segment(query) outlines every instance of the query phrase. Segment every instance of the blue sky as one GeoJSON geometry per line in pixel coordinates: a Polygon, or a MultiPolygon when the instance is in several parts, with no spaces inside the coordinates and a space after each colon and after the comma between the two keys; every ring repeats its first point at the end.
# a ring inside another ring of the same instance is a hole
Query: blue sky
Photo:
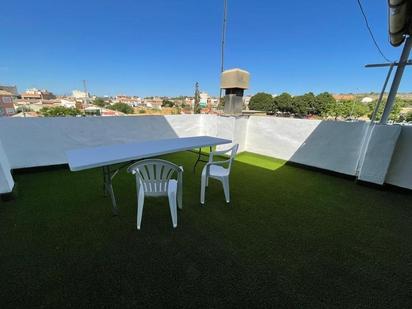
{"type": "MultiPolygon", "coordinates": [[[[193,93],[194,83],[198,80],[202,90],[214,94],[218,94],[219,84],[221,25],[223,12],[223,0],[81,0],[35,0],[5,1],[2,5],[2,16],[0,20],[0,84],[16,84],[21,91],[29,87],[46,88],[58,94],[69,93],[74,89],[82,89],[82,79],[88,80],[89,90],[98,95],[124,94],[145,96],[154,95],[189,95],[193,93]]],[[[225,68],[241,67],[251,72],[250,94],[260,91],[279,93],[286,91],[296,94],[312,91],[350,92],[379,91],[386,73],[386,69],[364,69],[363,64],[383,61],[370,39],[355,0],[336,1],[316,0],[312,1],[228,0],[228,23],[225,68]]],[[[387,1],[363,0],[363,4],[376,37],[387,57],[397,60],[402,49],[389,46],[387,31],[387,1]]],[[[411,72],[407,69],[400,91],[411,91],[411,72]]]]}

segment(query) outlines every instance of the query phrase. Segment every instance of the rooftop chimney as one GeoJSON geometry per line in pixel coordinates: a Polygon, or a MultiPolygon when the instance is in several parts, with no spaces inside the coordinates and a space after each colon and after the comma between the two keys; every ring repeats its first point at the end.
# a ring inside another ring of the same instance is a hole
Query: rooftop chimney
{"type": "Polygon", "coordinates": [[[225,89],[225,94],[224,101],[225,99],[224,113],[228,115],[240,115],[242,112],[243,102],[243,98],[244,90],[249,87],[249,81],[250,75],[247,71],[236,68],[228,70],[222,72],[221,77],[221,89],[225,89]]]}

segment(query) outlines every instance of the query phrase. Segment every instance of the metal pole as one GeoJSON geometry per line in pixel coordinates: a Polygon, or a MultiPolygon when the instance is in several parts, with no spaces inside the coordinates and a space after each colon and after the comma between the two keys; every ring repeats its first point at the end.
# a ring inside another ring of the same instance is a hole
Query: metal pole
{"type": "Polygon", "coordinates": [[[412,46],[412,40],[410,36],[408,36],[405,42],[404,46],[399,62],[390,90],[385,108],[379,124],[386,124],[392,110],[398,90],[403,74],[406,65],[408,61],[408,59],[412,46]]]}
{"type": "MultiPolygon", "coordinates": [[[[397,62],[390,62],[392,63],[387,63],[373,64],[369,64],[365,65],[365,68],[370,68],[383,67],[398,66],[399,63],[397,62]]],[[[407,61],[406,65],[412,65],[412,61],[411,59],[407,61]]]]}
{"type": "Polygon", "coordinates": [[[374,110],[372,115],[371,116],[371,120],[369,124],[370,125],[365,128],[365,132],[362,141],[360,153],[358,158],[356,171],[356,175],[359,176],[360,170],[362,166],[365,159],[366,153],[370,140],[375,124],[375,120],[387,86],[389,80],[392,73],[392,71],[395,65],[398,65],[394,62],[392,63],[391,63],[382,89],[374,110]]]}
{"type": "MultiPolygon", "coordinates": [[[[222,34],[221,53],[221,64],[220,73],[222,73],[224,69],[224,52],[225,48],[226,32],[227,13],[227,0],[224,0],[224,10],[223,23],[222,34]]],[[[219,104],[220,104],[222,96],[222,88],[220,88],[219,100],[219,104]]]]}
{"type": "Polygon", "coordinates": [[[221,54],[221,72],[223,72],[224,68],[224,51],[226,36],[226,31],[227,13],[227,0],[224,0],[224,11],[222,35],[222,39],[221,54]]]}
{"type": "Polygon", "coordinates": [[[388,82],[393,70],[395,63],[392,63],[389,69],[381,92],[374,110],[372,115],[370,124],[373,125],[373,124],[376,119],[377,114],[385,92],[388,82]]]}
{"type": "Polygon", "coordinates": [[[89,97],[87,87],[87,81],[85,80],[83,80],[83,84],[85,95],[85,104],[88,104],[89,102],[89,97]]]}

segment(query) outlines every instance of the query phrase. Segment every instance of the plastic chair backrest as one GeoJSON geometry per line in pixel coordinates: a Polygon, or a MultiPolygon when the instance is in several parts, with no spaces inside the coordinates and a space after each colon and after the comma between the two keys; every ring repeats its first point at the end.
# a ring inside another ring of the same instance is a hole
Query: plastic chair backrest
{"type": "Polygon", "coordinates": [[[228,167],[229,173],[231,168],[232,163],[236,156],[239,145],[240,144],[236,144],[231,147],[231,148],[226,151],[229,152],[230,152],[230,157],[228,167]]]}
{"type": "Polygon", "coordinates": [[[177,177],[177,181],[181,181],[182,173],[183,172],[182,168],[171,162],[159,159],[147,159],[135,163],[128,167],[127,171],[130,173],[135,174],[137,183],[142,187],[145,192],[151,195],[162,195],[167,194],[168,190],[169,181],[176,173],[177,177]]]}

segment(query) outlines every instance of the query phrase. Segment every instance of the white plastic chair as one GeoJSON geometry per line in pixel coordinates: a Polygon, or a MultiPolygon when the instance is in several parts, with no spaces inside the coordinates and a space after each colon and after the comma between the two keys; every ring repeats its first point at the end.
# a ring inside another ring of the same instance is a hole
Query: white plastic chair
{"type": "Polygon", "coordinates": [[[145,196],[159,197],[160,196],[168,196],[171,215],[174,229],[177,225],[177,209],[176,204],[182,210],[182,191],[183,167],[179,166],[167,161],[159,159],[149,159],[137,162],[128,167],[128,172],[134,174],[136,177],[137,201],[137,229],[140,230],[145,196]],[[171,179],[176,174],[178,179],[171,179]]]}
{"type": "Polygon", "coordinates": [[[240,145],[236,144],[230,148],[226,150],[218,151],[211,152],[209,156],[209,161],[204,167],[202,171],[201,178],[201,193],[200,200],[202,207],[205,202],[205,192],[207,185],[208,187],[209,178],[215,179],[221,182],[223,186],[225,198],[227,203],[230,203],[230,198],[229,179],[232,162],[236,155],[239,146],[240,145]],[[221,161],[213,161],[214,156],[226,154],[226,153],[230,153],[229,159],[221,161]],[[227,168],[223,167],[227,165],[227,168]]]}

